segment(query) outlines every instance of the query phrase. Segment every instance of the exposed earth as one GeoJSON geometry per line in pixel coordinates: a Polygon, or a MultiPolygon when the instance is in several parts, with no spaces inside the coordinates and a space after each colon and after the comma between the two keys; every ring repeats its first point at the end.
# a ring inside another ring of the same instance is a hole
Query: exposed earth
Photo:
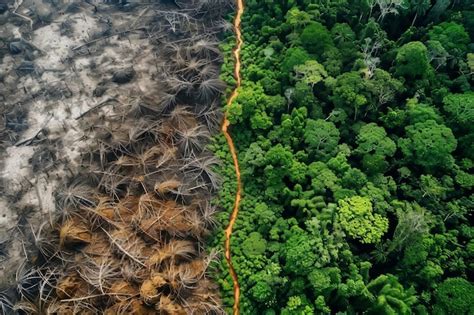
{"type": "MultiPolygon", "coordinates": [[[[216,35],[230,27],[221,17],[228,8],[221,0],[207,6],[198,1],[159,1],[148,3],[107,3],[34,0],[0,1],[0,285],[12,306],[18,298],[29,300],[18,288],[22,276],[34,271],[37,278],[56,279],[44,281],[52,288],[67,274],[75,271],[68,258],[83,263],[91,260],[81,253],[82,246],[89,244],[94,236],[103,239],[132,223],[123,218],[109,217],[115,222],[93,226],[89,217],[81,211],[99,206],[104,199],[112,207],[130,197],[139,198],[152,194],[151,203],[173,203],[189,231],[186,206],[205,216],[214,210],[208,205],[218,180],[202,164],[215,163],[203,146],[212,133],[218,132],[220,114],[218,101],[225,87],[218,79],[221,58],[216,35]],[[76,226],[87,225],[87,239],[65,234],[64,227],[72,222],[76,226]],[[140,154],[148,154],[137,166],[129,161],[140,158],[140,154]],[[49,258],[44,251],[50,244],[54,247],[49,258]],[[148,169],[150,162],[157,169],[154,173],[148,169]],[[120,183],[110,183],[121,175],[120,183]],[[18,297],[12,290],[15,286],[20,293],[18,297]],[[47,276],[52,269],[61,271],[47,276]]],[[[201,235],[211,228],[205,218],[198,219],[203,229],[192,233],[169,232],[170,226],[157,228],[160,240],[144,240],[145,247],[169,246],[176,238],[192,247],[188,257],[167,265],[196,264],[211,261],[201,246],[201,235]]],[[[122,264],[128,260],[142,260],[136,256],[123,258],[123,254],[110,253],[114,264],[122,264]]],[[[171,301],[181,308],[190,307],[168,292],[171,301]]],[[[40,303],[53,303],[58,288],[40,303]]],[[[164,298],[141,304],[163,306],[164,298]]],[[[110,302],[90,303],[96,307],[111,308],[110,302]]],[[[145,279],[135,282],[133,290],[138,290],[145,279]]],[[[116,246],[116,239],[110,237],[108,248],[116,246]]],[[[89,288],[87,294],[106,294],[89,288]]],[[[219,302],[212,300],[213,306],[219,312],[219,302]]],[[[78,297],[68,293],[62,299],[78,297]]],[[[136,232],[141,243],[144,235],[136,232]]],[[[112,282],[122,277],[114,274],[112,282]]]]}

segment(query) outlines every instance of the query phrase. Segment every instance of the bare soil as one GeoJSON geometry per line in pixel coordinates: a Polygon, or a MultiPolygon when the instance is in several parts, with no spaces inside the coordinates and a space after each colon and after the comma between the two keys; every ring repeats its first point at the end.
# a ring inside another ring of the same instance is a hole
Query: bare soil
{"type": "Polygon", "coordinates": [[[217,131],[221,120],[219,99],[225,87],[218,79],[222,59],[218,47],[218,36],[230,26],[221,18],[230,7],[226,1],[159,1],[144,3],[105,3],[50,0],[0,1],[0,290],[0,308],[12,310],[15,303],[17,311],[29,313],[50,311],[63,314],[73,310],[87,310],[93,313],[153,313],[160,310],[175,314],[195,312],[220,313],[220,305],[216,287],[205,274],[213,258],[206,253],[202,240],[212,227],[212,208],[209,202],[218,186],[218,180],[211,170],[215,160],[205,148],[210,136],[217,131]]]}

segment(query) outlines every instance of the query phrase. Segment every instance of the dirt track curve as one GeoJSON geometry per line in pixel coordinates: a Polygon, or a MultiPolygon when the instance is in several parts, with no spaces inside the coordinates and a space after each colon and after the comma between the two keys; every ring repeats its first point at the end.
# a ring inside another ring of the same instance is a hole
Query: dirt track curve
{"type": "MultiPolygon", "coordinates": [[[[233,314],[235,315],[239,314],[240,287],[238,281],[238,277],[233,266],[231,258],[231,245],[230,245],[233,228],[238,215],[241,198],[241,191],[242,187],[241,182],[240,169],[237,154],[233,140],[228,130],[230,123],[228,119],[228,114],[226,111],[222,127],[222,131],[227,141],[232,157],[234,164],[236,176],[237,186],[233,210],[231,214],[229,223],[225,231],[225,256],[233,280],[234,292],[234,299],[233,314]]],[[[244,5],[243,0],[237,0],[237,9],[234,21],[234,31],[236,35],[236,45],[233,51],[234,59],[235,57],[234,75],[236,82],[234,89],[227,101],[227,107],[237,98],[239,89],[241,85],[241,61],[240,56],[241,48],[243,43],[241,29],[241,20],[244,9],[244,5]]]]}

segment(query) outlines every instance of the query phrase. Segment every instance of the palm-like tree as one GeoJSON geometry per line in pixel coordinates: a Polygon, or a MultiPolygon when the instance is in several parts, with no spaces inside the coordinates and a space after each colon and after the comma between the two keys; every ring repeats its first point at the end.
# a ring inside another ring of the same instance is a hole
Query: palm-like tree
{"type": "Polygon", "coordinates": [[[19,265],[15,275],[16,289],[21,298],[28,300],[33,300],[36,295],[41,277],[40,273],[38,269],[33,267],[33,268],[28,269],[28,266],[26,260],[19,265]]]}
{"type": "Polygon", "coordinates": [[[115,261],[106,258],[97,260],[90,257],[86,257],[86,262],[81,264],[78,269],[78,272],[82,279],[103,294],[109,289],[112,282],[120,279],[121,274],[119,266],[115,261]]]}
{"type": "Polygon", "coordinates": [[[187,78],[194,78],[199,71],[205,66],[208,65],[209,62],[206,60],[194,57],[192,57],[188,59],[187,58],[185,66],[180,69],[176,69],[176,72],[184,74],[187,78]]]}
{"type": "Polygon", "coordinates": [[[190,314],[226,314],[221,306],[222,304],[218,295],[214,293],[216,289],[215,285],[209,280],[204,278],[199,282],[199,286],[194,290],[193,289],[193,294],[186,302],[187,309],[189,310],[190,314]]]}
{"type": "Polygon", "coordinates": [[[0,313],[3,314],[12,314],[14,313],[13,308],[13,302],[12,304],[11,299],[8,295],[6,291],[2,291],[4,292],[0,292],[0,313]]]}
{"type": "Polygon", "coordinates": [[[57,282],[61,276],[61,271],[58,267],[52,268],[49,267],[41,270],[40,275],[41,279],[38,285],[38,292],[37,307],[40,314],[44,314],[47,309],[49,304],[54,300],[56,286],[57,282]]]}
{"type": "Polygon", "coordinates": [[[115,213],[114,208],[115,204],[107,197],[101,197],[96,207],[83,207],[82,210],[86,211],[87,221],[92,230],[95,230],[104,227],[102,226],[107,226],[118,227],[118,225],[115,221],[115,213]]]}
{"type": "Polygon", "coordinates": [[[205,38],[204,39],[200,39],[195,42],[190,48],[193,54],[197,56],[201,59],[206,59],[210,60],[214,59],[222,54],[219,47],[219,43],[211,39],[205,38]]]}
{"type": "Polygon", "coordinates": [[[223,32],[229,32],[233,30],[233,24],[227,20],[220,18],[217,23],[214,23],[214,24],[217,28],[217,29],[222,31],[223,32]]]}
{"type": "Polygon", "coordinates": [[[157,199],[152,193],[146,193],[148,194],[143,194],[139,197],[137,206],[138,206],[136,217],[136,220],[139,221],[153,217],[157,214],[157,209],[161,208],[162,206],[162,202],[157,199]]]}
{"type": "Polygon", "coordinates": [[[129,128],[128,132],[128,136],[130,143],[134,143],[143,140],[144,140],[145,135],[157,124],[151,123],[148,119],[142,118],[138,118],[140,119],[135,120],[135,123],[130,125],[129,128]]]}
{"type": "Polygon", "coordinates": [[[164,198],[169,192],[174,193],[178,192],[179,187],[183,185],[181,181],[174,178],[166,180],[159,182],[157,182],[154,187],[154,191],[156,191],[160,197],[164,198]]]}
{"type": "Polygon", "coordinates": [[[63,223],[59,231],[59,241],[61,248],[66,248],[84,244],[90,243],[91,237],[91,232],[89,228],[85,222],[84,218],[76,216],[68,220],[63,223]]]}
{"type": "Polygon", "coordinates": [[[178,130],[175,135],[174,139],[180,150],[183,154],[183,156],[188,156],[202,152],[205,146],[210,140],[210,135],[208,131],[200,126],[195,127],[182,130],[178,130]]]}
{"type": "Polygon", "coordinates": [[[59,240],[57,239],[57,235],[47,232],[53,231],[53,227],[49,226],[49,222],[45,221],[39,227],[35,232],[34,226],[30,226],[33,238],[33,243],[36,248],[38,252],[45,260],[49,260],[56,256],[59,252],[59,240]]]}
{"type": "Polygon", "coordinates": [[[174,130],[182,130],[194,127],[196,126],[196,120],[193,114],[189,109],[188,107],[181,106],[177,106],[167,115],[169,118],[169,122],[174,130]]]}
{"type": "Polygon", "coordinates": [[[41,313],[37,305],[29,300],[22,298],[19,302],[15,303],[13,309],[15,313],[26,314],[39,314],[41,313]]]}
{"type": "Polygon", "coordinates": [[[122,196],[126,194],[127,190],[127,186],[131,183],[131,179],[126,176],[119,173],[120,169],[120,166],[112,165],[105,171],[100,173],[102,176],[100,181],[98,187],[103,189],[106,193],[117,200],[122,196]]]}
{"type": "Polygon", "coordinates": [[[412,9],[415,13],[415,15],[412,21],[411,25],[413,26],[418,16],[421,16],[425,14],[431,6],[430,0],[411,0],[410,2],[412,9]]]}
{"type": "Polygon", "coordinates": [[[208,102],[222,94],[225,91],[226,85],[222,80],[216,78],[213,78],[202,81],[199,85],[197,89],[198,89],[198,98],[205,102],[208,102]]]}
{"type": "Polygon", "coordinates": [[[210,132],[216,132],[220,127],[222,123],[223,119],[223,115],[222,108],[215,103],[212,103],[211,106],[195,107],[195,111],[198,117],[205,123],[208,128],[210,132]]]}
{"type": "Polygon", "coordinates": [[[198,182],[202,182],[206,183],[210,185],[210,189],[215,190],[219,188],[220,182],[218,175],[214,172],[214,168],[220,163],[216,158],[212,156],[207,156],[205,155],[200,157],[189,157],[184,160],[184,165],[180,168],[183,172],[198,182]]]}
{"type": "Polygon", "coordinates": [[[127,227],[123,227],[115,230],[110,233],[105,230],[106,229],[101,229],[108,237],[113,248],[116,254],[120,255],[124,259],[130,260],[142,266],[142,267],[146,267],[144,262],[146,259],[143,249],[146,248],[146,243],[140,238],[136,235],[132,229],[127,227]]]}
{"type": "Polygon", "coordinates": [[[158,113],[165,113],[170,111],[175,107],[178,102],[178,94],[174,92],[163,92],[159,99],[160,108],[161,107],[158,113]]]}
{"type": "Polygon", "coordinates": [[[179,305],[175,300],[166,295],[161,295],[159,303],[158,309],[166,314],[182,314],[186,313],[183,307],[184,306],[179,305]]]}
{"type": "Polygon", "coordinates": [[[204,81],[205,80],[213,78],[218,78],[219,74],[219,68],[212,64],[208,64],[199,69],[199,79],[204,81]]]}
{"type": "Polygon", "coordinates": [[[136,263],[136,262],[128,260],[129,261],[125,260],[121,262],[121,274],[124,280],[130,283],[140,283],[144,281],[148,276],[149,278],[149,270],[148,270],[141,265],[136,263]]]}
{"type": "Polygon", "coordinates": [[[183,260],[188,261],[195,257],[197,253],[193,242],[185,240],[172,240],[156,250],[150,257],[147,262],[148,266],[153,267],[151,266],[159,267],[166,262],[169,265],[174,265],[177,261],[183,260]]]}
{"type": "Polygon", "coordinates": [[[195,211],[189,211],[185,212],[185,214],[189,227],[189,231],[188,233],[196,238],[200,241],[201,241],[203,236],[208,232],[206,228],[206,225],[201,216],[199,212],[195,211]]]}
{"type": "Polygon", "coordinates": [[[192,264],[181,264],[178,269],[177,277],[177,281],[181,284],[182,288],[186,290],[192,290],[196,289],[199,283],[203,273],[200,272],[200,270],[196,270],[192,268],[192,267],[196,265],[201,261],[197,260],[192,264]]]}
{"type": "Polygon", "coordinates": [[[56,204],[65,214],[68,209],[77,209],[81,206],[91,206],[95,205],[96,201],[92,197],[93,195],[92,188],[87,185],[79,180],[74,180],[73,182],[66,186],[66,188],[57,192],[55,196],[56,198],[56,204]]]}
{"type": "Polygon", "coordinates": [[[184,92],[188,95],[193,86],[193,83],[185,78],[175,75],[166,79],[165,83],[166,82],[171,92],[177,94],[184,92]]]}
{"type": "Polygon", "coordinates": [[[216,224],[215,215],[217,212],[217,208],[216,206],[211,204],[209,201],[204,201],[206,202],[201,202],[198,207],[198,211],[199,211],[203,221],[208,228],[214,227],[216,224]]]}

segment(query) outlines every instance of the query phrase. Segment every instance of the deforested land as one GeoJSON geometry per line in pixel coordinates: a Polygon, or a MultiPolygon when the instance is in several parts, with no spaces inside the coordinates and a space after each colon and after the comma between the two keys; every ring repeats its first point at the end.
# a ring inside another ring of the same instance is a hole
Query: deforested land
{"type": "Polygon", "coordinates": [[[232,3],[227,1],[153,1],[145,3],[122,1],[68,1],[22,0],[0,2],[0,215],[0,311],[6,314],[217,314],[223,313],[219,290],[209,271],[220,254],[205,247],[205,240],[214,226],[213,216],[217,209],[211,202],[221,182],[213,167],[219,162],[207,148],[212,136],[218,132],[222,119],[221,100],[227,86],[219,78],[223,57],[218,43],[230,26],[224,15],[232,11],[232,3]]]}

